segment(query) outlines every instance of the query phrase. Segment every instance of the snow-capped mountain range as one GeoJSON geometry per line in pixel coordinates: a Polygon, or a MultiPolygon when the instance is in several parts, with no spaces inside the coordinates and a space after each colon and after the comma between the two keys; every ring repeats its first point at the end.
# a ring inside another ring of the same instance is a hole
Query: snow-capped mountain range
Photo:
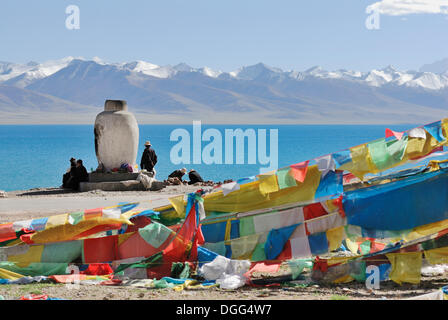
{"type": "Polygon", "coordinates": [[[423,119],[432,120],[448,115],[448,64],[444,60],[424,66],[418,71],[400,71],[391,66],[366,72],[347,70],[328,71],[317,66],[304,71],[286,71],[260,63],[230,72],[217,71],[206,67],[194,68],[184,63],[173,66],[161,66],[144,61],[137,61],[121,63],[107,63],[98,58],[86,59],[79,57],[68,57],[42,63],[31,62],[24,64],[0,62],[0,115],[3,123],[8,123],[46,120],[48,122],[79,122],[92,123],[90,117],[101,109],[105,99],[127,99],[131,111],[138,113],[143,122],[187,122],[189,118],[201,116],[211,122],[231,123],[235,121],[251,123],[255,122],[288,123],[382,123],[397,122],[420,123],[423,119]]]}
{"type": "MultiPolygon", "coordinates": [[[[438,72],[410,71],[400,71],[391,66],[381,69],[374,69],[368,72],[345,70],[327,71],[318,66],[313,67],[304,71],[284,71],[278,68],[271,67],[261,63],[252,66],[244,67],[228,73],[213,70],[207,67],[199,68],[194,68],[184,63],[173,66],[160,66],[144,61],[137,61],[122,63],[106,63],[98,58],[93,58],[91,61],[104,66],[109,65],[114,67],[118,70],[128,71],[134,73],[140,73],[148,76],[165,79],[173,77],[180,72],[199,73],[210,78],[228,77],[245,80],[254,80],[264,77],[279,78],[289,78],[297,80],[302,80],[308,77],[312,77],[324,79],[338,79],[358,82],[377,87],[394,84],[398,86],[417,87],[433,90],[438,90],[448,87],[448,64],[445,69],[438,72]]],[[[90,62],[83,58],[66,57],[62,59],[49,61],[42,63],[30,62],[26,64],[19,64],[0,62],[0,83],[8,83],[23,88],[37,80],[47,77],[67,67],[70,63],[85,62],[90,62]]]]}

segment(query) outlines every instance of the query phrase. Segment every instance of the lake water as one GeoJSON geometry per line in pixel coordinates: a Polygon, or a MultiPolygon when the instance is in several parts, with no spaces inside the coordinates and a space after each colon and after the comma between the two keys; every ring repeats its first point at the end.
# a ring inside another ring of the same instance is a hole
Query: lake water
{"type": "MultiPolygon", "coordinates": [[[[82,159],[87,170],[96,169],[98,164],[95,155],[93,125],[0,125],[0,190],[22,190],[41,187],[59,187],[62,183],[62,176],[69,166],[69,161],[71,157],[82,159]]],[[[252,128],[258,133],[258,129],[266,129],[268,134],[267,141],[267,156],[270,150],[269,137],[269,129],[278,129],[278,166],[282,167],[348,148],[383,137],[386,126],[395,131],[404,131],[417,125],[282,125],[250,125],[246,126],[236,125],[202,125],[202,132],[209,128],[218,129],[224,138],[225,129],[233,129],[240,128],[244,130],[252,128]]],[[[193,141],[192,124],[187,125],[139,125],[140,132],[139,151],[137,157],[138,165],[143,151],[145,140],[150,140],[158,156],[158,162],[156,166],[158,180],[164,180],[173,170],[183,167],[196,169],[205,180],[222,181],[226,179],[237,179],[259,174],[260,160],[256,157],[257,164],[247,164],[248,159],[246,154],[244,164],[222,165],[210,164],[173,164],[170,159],[170,150],[178,143],[170,140],[170,133],[179,127],[189,131],[193,141]]],[[[202,142],[203,149],[209,142],[202,142]]],[[[191,140],[191,153],[193,153],[193,144],[191,140]]],[[[223,150],[223,163],[225,154],[223,150]]]]}

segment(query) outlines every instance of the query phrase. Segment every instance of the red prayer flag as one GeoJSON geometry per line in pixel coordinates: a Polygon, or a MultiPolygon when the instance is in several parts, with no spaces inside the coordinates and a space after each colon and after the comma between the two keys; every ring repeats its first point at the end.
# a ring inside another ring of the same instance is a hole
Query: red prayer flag
{"type": "Polygon", "coordinates": [[[310,160],[295,164],[290,166],[291,170],[290,171],[290,175],[296,180],[302,183],[304,182],[306,177],[309,161],[310,160]]]}
{"type": "Polygon", "coordinates": [[[91,263],[93,264],[89,264],[87,269],[83,271],[80,272],[80,274],[91,275],[106,275],[113,274],[113,270],[109,264],[107,263],[91,263]]]}
{"type": "Polygon", "coordinates": [[[269,273],[276,273],[279,271],[281,263],[269,263],[269,261],[260,261],[262,262],[257,262],[253,263],[250,269],[245,275],[249,276],[253,274],[252,273],[256,272],[269,273]]]}
{"type": "Polygon", "coordinates": [[[383,250],[385,248],[385,244],[380,243],[372,241],[371,244],[371,249],[369,253],[373,253],[383,250]]]}
{"type": "Polygon", "coordinates": [[[147,268],[147,274],[148,278],[161,278],[165,276],[170,276],[172,263],[176,262],[197,261],[197,248],[198,244],[204,241],[202,233],[198,227],[196,216],[196,208],[197,204],[193,203],[184,222],[178,230],[176,235],[171,239],[167,239],[167,244],[162,246],[165,248],[162,250],[163,258],[162,265],[149,268],[147,268]]]}
{"type": "Polygon", "coordinates": [[[198,236],[197,232],[196,211],[196,204],[194,203],[191,207],[190,211],[182,226],[177,234],[168,246],[163,250],[163,254],[164,262],[182,262],[187,260],[188,253],[193,257],[197,256],[197,246],[198,236]]]}
{"type": "Polygon", "coordinates": [[[94,209],[86,209],[84,212],[84,216],[85,220],[91,219],[95,218],[100,217],[102,216],[102,212],[103,208],[96,208],[94,209]]]}
{"type": "Polygon", "coordinates": [[[16,238],[16,234],[13,228],[13,223],[9,223],[7,224],[0,224],[0,242],[1,242],[14,239],[16,238]]]}
{"type": "Polygon", "coordinates": [[[397,132],[390,130],[392,129],[386,128],[385,132],[386,138],[394,136],[397,140],[401,140],[401,139],[404,134],[404,132],[397,132]]]}

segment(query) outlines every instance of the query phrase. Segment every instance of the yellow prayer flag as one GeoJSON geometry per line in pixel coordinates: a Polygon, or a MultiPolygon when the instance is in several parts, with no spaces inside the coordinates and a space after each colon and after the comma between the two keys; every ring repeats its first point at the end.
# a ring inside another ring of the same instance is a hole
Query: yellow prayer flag
{"type": "Polygon", "coordinates": [[[348,238],[345,239],[347,247],[352,253],[353,253],[357,254],[358,252],[358,244],[354,241],[353,241],[348,238]]]}
{"type": "Polygon", "coordinates": [[[357,256],[347,256],[337,257],[333,257],[326,259],[328,266],[331,266],[337,264],[345,264],[358,257],[360,257],[360,255],[355,255],[357,256]]]}
{"type": "Polygon", "coordinates": [[[350,172],[362,180],[367,173],[374,173],[379,172],[372,160],[367,143],[362,145],[350,148],[350,150],[352,161],[347,163],[343,165],[338,169],[342,170],[346,170],[350,172]]]}
{"type": "Polygon", "coordinates": [[[48,217],[48,220],[46,224],[46,228],[54,227],[57,226],[65,224],[67,222],[68,214],[63,214],[61,215],[57,215],[48,217]]]}
{"type": "Polygon", "coordinates": [[[421,276],[422,256],[422,252],[407,252],[405,253],[391,253],[386,255],[389,260],[391,264],[391,271],[389,275],[389,278],[400,285],[404,282],[416,284],[420,283],[421,276]]]}
{"type": "Polygon", "coordinates": [[[425,251],[424,250],[425,257],[429,262],[431,264],[448,264],[448,247],[444,247],[442,248],[438,248],[425,251]]]}
{"type": "Polygon", "coordinates": [[[343,240],[345,236],[345,230],[344,226],[341,226],[336,228],[330,229],[326,231],[326,235],[329,243],[329,250],[332,251],[337,249],[340,247],[343,240]]]}
{"type": "Polygon", "coordinates": [[[179,218],[184,218],[185,216],[185,208],[184,195],[181,195],[174,197],[168,199],[174,208],[179,218]]]}
{"type": "Polygon", "coordinates": [[[277,176],[274,174],[270,175],[262,175],[260,176],[259,189],[262,194],[267,194],[278,191],[279,189],[278,183],[277,180],[277,176]]]}
{"type": "Polygon", "coordinates": [[[348,283],[353,281],[355,279],[349,275],[344,275],[346,276],[343,276],[333,281],[331,281],[335,284],[344,283],[348,283]]]}
{"type": "Polygon", "coordinates": [[[25,276],[5,269],[0,268],[0,279],[16,280],[21,278],[25,276]]]}
{"type": "Polygon", "coordinates": [[[229,241],[230,240],[231,230],[231,221],[236,219],[234,218],[230,218],[232,219],[228,219],[226,223],[225,234],[224,239],[225,241],[229,241]]]}
{"type": "Polygon", "coordinates": [[[241,189],[230,193],[224,197],[221,191],[204,196],[204,206],[207,213],[214,211],[223,212],[242,212],[267,208],[278,206],[285,204],[313,200],[316,191],[320,181],[320,177],[321,173],[318,169],[317,164],[309,167],[305,181],[299,185],[279,190],[271,193],[268,196],[261,194],[259,185],[260,181],[256,181],[241,185],[241,189]]]}
{"type": "Polygon", "coordinates": [[[448,145],[448,118],[444,118],[446,119],[442,119],[441,122],[442,132],[445,138],[445,145],[448,145]]]}
{"type": "Polygon", "coordinates": [[[82,220],[75,225],[73,225],[67,222],[64,224],[59,224],[52,227],[48,227],[44,230],[30,235],[29,237],[32,242],[36,244],[42,244],[52,242],[56,242],[74,240],[83,238],[92,235],[88,231],[95,230],[100,233],[101,226],[117,225],[117,230],[120,224],[124,224],[133,225],[130,221],[123,217],[117,219],[96,217],[88,220],[82,220]]]}
{"type": "Polygon", "coordinates": [[[24,268],[26,267],[31,263],[40,262],[41,260],[42,253],[44,249],[44,245],[40,245],[36,246],[30,246],[27,252],[23,254],[16,255],[12,255],[8,256],[8,261],[13,262],[20,268],[24,268]]]}
{"type": "Polygon", "coordinates": [[[407,234],[402,238],[406,241],[410,241],[415,240],[424,236],[426,236],[438,233],[440,231],[444,230],[448,228],[448,219],[441,221],[421,226],[415,228],[409,233],[407,234]]]}
{"type": "Polygon", "coordinates": [[[426,132],[426,139],[416,138],[408,138],[408,142],[403,159],[404,160],[409,160],[417,158],[422,157],[428,154],[434,149],[438,147],[442,144],[437,141],[432,135],[426,132]]]}
{"type": "Polygon", "coordinates": [[[251,235],[231,240],[232,259],[238,259],[243,260],[245,259],[250,260],[252,256],[252,254],[258,242],[260,235],[261,234],[254,234],[252,235],[251,235]]]}

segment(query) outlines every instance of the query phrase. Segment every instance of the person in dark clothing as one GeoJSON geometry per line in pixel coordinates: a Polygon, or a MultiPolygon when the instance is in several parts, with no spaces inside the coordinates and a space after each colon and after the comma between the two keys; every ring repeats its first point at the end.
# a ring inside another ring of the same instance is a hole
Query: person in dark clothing
{"type": "Polygon", "coordinates": [[[167,183],[174,185],[179,185],[183,183],[182,181],[182,177],[186,174],[187,170],[186,168],[181,168],[183,169],[173,171],[168,177],[167,183]]]}
{"type": "Polygon", "coordinates": [[[75,173],[73,177],[71,177],[68,183],[72,189],[77,190],[79,190],[80,184],[80,182],[87,182],[88,180],[88,173],[86,169],[83,165],[82,159],[78,159],[76,163],[75,173]]]}
{"type": "Polygon", "coordinates": [[[62,187],[65,188],[69,188],[68,182],[70,178],[70,177],[74,176],[75,172],[76,164],[76,160],[75,158],[71,158],[70,160],[71,166],[63,176],[63,182],[62,187]]]}
{"type": "Polygon", "coordinates": [[[168,177],[169,178],[177,178],[181,181],[182,181],[182,177],[186,174],[187,170],[186,168],[181,168],[183,169],[173,171],[168,177]]]}
{"type": "Polygon", "coordinates": [[[140,166],[142,170],[145,169],[149,172],[153,172],[154,174],[154,166],[156,165],[157,161],[157,156],[153,148],[151,148],[151,143],[147,140],[145,144],[145,149],[142,155],[140,166]]]}
{"type": "Polygon", "coordinates": [[[202,178],[199,174],[198,172],[193,169],[191,169],[189,173],[189,178],[191,180],[187,183],[190,185],[199,182],[204,182],[202,178]]]}

